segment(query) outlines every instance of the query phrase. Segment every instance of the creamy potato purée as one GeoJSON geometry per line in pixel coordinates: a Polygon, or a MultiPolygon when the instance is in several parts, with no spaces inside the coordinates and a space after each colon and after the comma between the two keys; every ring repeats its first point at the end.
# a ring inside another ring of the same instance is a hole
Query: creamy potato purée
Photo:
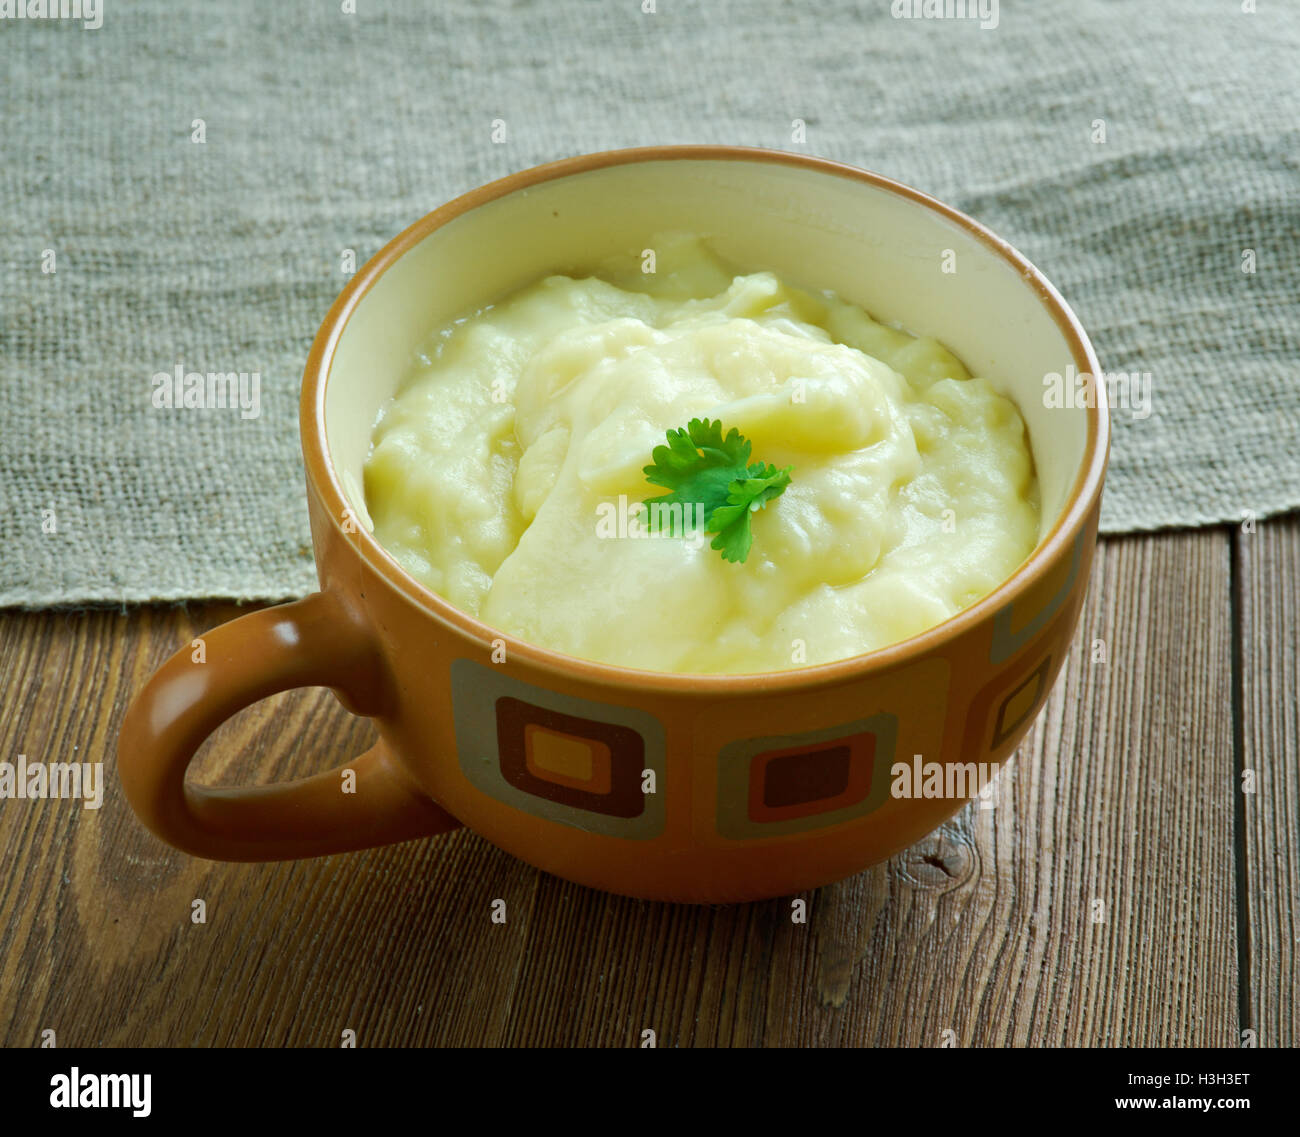
{"type": "Polygon", "coordinates": [[[410,574],[463,610],[526,641],[570,654],[626,666],[674,672],[737,673],[786,669],[840,659],[903,640],[949,618],[1006,580],[1037,543],[1039,493],[1024,424],[1016,408],[938,343],[880,324],[849,302],[789,287],[769,271],[736,275],[695,238],[656,240],[657,272],[645,274],[640,256],[608,263],[596,277],[551,276],[436,333],[398,394],[380,411],[365,472],[365,498],[377,538],[410,574]],[[728,563],[704,541],[670,536],[610,537],[608,519],[621,494],[631,504],[665,493],[642,474],[667,432],[695,417],[718,420],[752,440],[751,460],[795,467],[787,490],[752,517],[753,547],[744,563],[728,563]]]}

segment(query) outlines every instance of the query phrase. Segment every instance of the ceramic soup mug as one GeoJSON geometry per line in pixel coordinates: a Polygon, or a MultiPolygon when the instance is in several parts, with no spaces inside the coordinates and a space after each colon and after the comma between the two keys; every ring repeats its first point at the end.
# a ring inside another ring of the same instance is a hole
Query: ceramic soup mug
{"type": "Polygon", "coordinates": [[[1047,405],[1045,376],[1101,374],[1083,329],[1056,291],[1022,255],[966,216],[890,179],[817,158],[729,147],[666,147],[587,155],[519,173],[471,192],[412,225],[359,271],[329,311],[307,361],[300,409],[308,505],[321,590],[303,600],[248,614],[206,634],[206,663],[193,663],[188,647],[165,664],[132,703],[119,738],[119,768],[128,800],[160,838],[194,855],[234,861],[312,857],[431,835],[465,825],[523,861],[580,884],[645,898],[714,903],[786,895],[848,876],[910,845],[949,818],[975,790],[973,770],[1008,759],[1037,714],[1067,654],[1088,580],[1108,447],[1104,384],[1074,406],[1047,405]],[[582,273],[666,230],[705,234],[722,258],[815,289],[828,289],[914,334],[934,336],[1015,400],[1027,424],[1043,502],[1038,547],[997,591],[927,632],[883,649],[824,665],[753,675],[677,675],[600,664],[521,642],[460,611],[407,575],[373,537],[361,489],[372,424],[430,331],[551,272],[582,273]],[[217,724],[257,699],[300,685],[329,685],[351,712],[374,718],[382,740],[345,766],[283,785],[209,789],[185,781],[192,754],[217,724]],[[895,762],[957,770],[941,797],[891,790],[895,762]]]}

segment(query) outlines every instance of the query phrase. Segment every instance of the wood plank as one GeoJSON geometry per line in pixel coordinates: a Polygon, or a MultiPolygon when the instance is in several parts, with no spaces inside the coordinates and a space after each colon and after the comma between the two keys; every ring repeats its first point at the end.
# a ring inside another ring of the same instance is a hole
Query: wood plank
{"type": "Polygon", "coordinates": [[[1231,798],[1223,791],[1231,772],[1231,722],[1224,693],[1230,681],[1229,544],[1220,532],[1109,539],[1100,548],[1081,627],[1063,677],[1014,763],[1000,776],[995,809],[968,808],[945,828],[884,867],[820,892],[812,929],[818,940],[815,991],[786,982],[778,998],[799,1002],[778,1038],[789,1043],[939,1045],[949,1030],[958,1045],[1233,1045],[1237,1029],[1231,798]],[[1108,662],[1090,662],[1094,640],[1106,643],[1108,662]]]}
{"type": "MultiPolygon", "coordinates": [[[[893,862],[809,895],[810,923],[792,924],[789,899],[720,908],[657,905],[607,896],[536,873],[469,833],[364,853],[272,866],[202,863],[167,849],[138,827],[111,774],[102,810],[57,803],[0,803],[0,992],[0,1042],[32,1046],[51,1027],[62,1045],[338,1045],[344,1028],[356,1029],[359,1045],[515,1044],[634,1045],[652,1028],[660,1045],[938,1045],[948,1029],[960,1044],[1232,1044],[1237,1029],[1230,779],[1228,537],[1203,531],[1104,542],[1078,643],[1043,716],[1000,784],[996,809],[971,809],[893,862]],[[1105,639],[1110,662],[1090,664],[1086,645],[1105,639]],[[207,901],[208,923],[190,923],[191,900],[207,901]],[[490,903],[507,900],[507,924],[490,923],[490,903]],[[1091,923],[1092,899],[1106,901],[1106,921],[1091,923]]],[[[0,614],[0,662],[7,713],[0,725],[0,756],[93,760],[109,756],[128,696],[169,652],[237,611],[229,605],[75,614],[0,614]]],[[[226,724],[201,757],[197,774],[207,780],[266,780],[318,769],[368,745],[373,728],[350,718],[326,691],[280,695],[226,724]]]]}
{"type": "Polygon", "coordinates": [[[1262,1047],[1293,1047],[1300,1043],[1300,900],[1300,666],[1296,659],[1300,638],[1300,515],[1258,523],[1253,533],[1237,530],[1234,536],[1238,573],[1242,653],[1242,769],[1253,772],[1255,792],[1240,795],[1244,824],[1244,889],[1249,918],[1248,1021],[1262,1047]]]}

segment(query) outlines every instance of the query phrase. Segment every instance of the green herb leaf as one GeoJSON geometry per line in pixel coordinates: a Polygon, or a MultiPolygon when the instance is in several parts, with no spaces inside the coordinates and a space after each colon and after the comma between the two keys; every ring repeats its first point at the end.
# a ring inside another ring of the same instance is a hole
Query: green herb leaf
{"type": "Polygon", "coordinates": [[[716,535],[710,546],[730,562],[745,562],[753,543],[749,516],[780,495],[790,483],[791,466],[781,469],[764,462],[748,464],[752,445],[734,427],[724,435],[721,422],[693,418],[686,428],[667,431],[667,446],[657,446],[652,453],[654,464],[643,468],[648,481],[672,492],[649,500],[646,504],[698,504],[706,520],[705,531],[716,535]]]}

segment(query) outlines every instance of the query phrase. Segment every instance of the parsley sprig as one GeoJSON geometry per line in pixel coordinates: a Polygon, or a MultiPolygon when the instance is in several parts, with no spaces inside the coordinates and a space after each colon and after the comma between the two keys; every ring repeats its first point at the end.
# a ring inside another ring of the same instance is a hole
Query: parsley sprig
{"type": "Polygon", "coordinates": [[[716,534],[710,545],[729,562],[745,562],[753,543],[749,516],[780,495],[790,483],[791,466],[780,469],[766,462],[749,463],[751,444],[734,427],[724,436],[721,422],[692,418],[687,427],[667,431],[667,445],[657,446],[652,453],[654,463],[643,468],[649,483],[667,488],[672,492],[646,501],[646,505],[679,503],[700,505],[706,532],[716,534]]]}

